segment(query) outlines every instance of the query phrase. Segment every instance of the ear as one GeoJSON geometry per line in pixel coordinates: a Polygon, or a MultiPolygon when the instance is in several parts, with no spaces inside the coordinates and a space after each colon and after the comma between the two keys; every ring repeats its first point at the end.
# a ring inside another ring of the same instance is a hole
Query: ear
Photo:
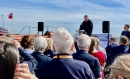
{"type": "Polygon", "coordinates": [[[73,43],[70,50],[71,51],[73,51],[75,46],[74,45],[73,43]]]}
{"type": "Polygon", "coordinates": [[[89,45],[87,49],[88,49],[89,51],[90,47],[89,45]]]}

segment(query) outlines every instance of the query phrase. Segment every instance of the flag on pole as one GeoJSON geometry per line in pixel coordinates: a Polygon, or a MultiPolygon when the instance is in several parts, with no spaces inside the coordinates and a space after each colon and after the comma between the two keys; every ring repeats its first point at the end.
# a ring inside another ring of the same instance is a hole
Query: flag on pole
{"type": "Polygon", "coordinates": [[[8,17],[9,19],[13,19],[13,13],[10,13],[8,17]]]}

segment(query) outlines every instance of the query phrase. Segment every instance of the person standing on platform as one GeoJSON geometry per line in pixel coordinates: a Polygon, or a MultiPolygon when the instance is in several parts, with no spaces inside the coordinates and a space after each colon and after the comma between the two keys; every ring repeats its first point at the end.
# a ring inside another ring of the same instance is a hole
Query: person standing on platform
{"type": "Polygon", "coordinates": [[[85,15],[84,18],[84,20],[80,26],[79,30],[83,30],[88,34],[86,35],[92,36],[93,26],[93,24],[91,20],[89,18],[88,20],[88,15],[85,15]]]}
{"type": "Polygon", "coordinates": [[[125,35],[123,36],[126,36],[130,41],[130,36],[129,25],[127,24],[125,24],[124,29],[124,31],[122,31],[121,36],[125,35]]]}

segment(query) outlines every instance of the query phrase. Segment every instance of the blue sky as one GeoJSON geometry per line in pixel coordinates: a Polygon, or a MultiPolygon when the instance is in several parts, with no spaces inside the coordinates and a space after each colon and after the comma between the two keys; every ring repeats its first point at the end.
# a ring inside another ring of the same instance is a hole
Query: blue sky
{"type": "MultiPolygon", "coordinates": [[[[83,20],[83,16],[87,14],[89,17],[93,22],[94,26],[93,33],[96,34],[101,34],[102,32],[102,21],[106,20],[110,21],[111,33],[114,36],[118,37],[123,29],[124,24],[130,24],[130,4],[129,6],[130,0],[0,0],[0,15],[4,14],[3,15],[5,24],[4,22],[4,24],[6,28],[11,28],[12,26],[12,20],[8,19],[8,13],[9,15],[12,11],[13,13],[13,19],[14,29],[13,33],[19,33],[21,29],[25,26],[28,26],[37,27],[37,22],[41,21],[45,23],[45,26],[52,26],[61,27],[61,26],[65,28],[74,36],[75,30],[79,29],[79,27],[81,23],[84,19],[83,20]]],[[[37,29],[36,28],[34,29],[35,28],[31,29],[31,33],[35,34],[37,33],[37,29]]],[[[28,33],[28,28],[27,28],[21,33],[24,34],[28,33]]],[[[1,18],[0,23],[1,28],[3,26],[3,22],[1,18]]],[[[50,28],[50,30],[55,30],[55,28],[50,28]]]]}

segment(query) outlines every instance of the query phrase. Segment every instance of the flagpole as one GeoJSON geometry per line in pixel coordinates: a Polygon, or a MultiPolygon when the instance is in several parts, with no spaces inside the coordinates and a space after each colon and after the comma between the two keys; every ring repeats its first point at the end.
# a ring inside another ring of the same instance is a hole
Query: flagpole
{"type": "Polygon", "coordinates": [[[3,14],[2,14],[3,26],[4,28],[4,23],[3,14]]]}
{"type": "Polygon", "coordinates": [[[12,13],[12,35],[13,33],[13,11],[12,13]]]}

